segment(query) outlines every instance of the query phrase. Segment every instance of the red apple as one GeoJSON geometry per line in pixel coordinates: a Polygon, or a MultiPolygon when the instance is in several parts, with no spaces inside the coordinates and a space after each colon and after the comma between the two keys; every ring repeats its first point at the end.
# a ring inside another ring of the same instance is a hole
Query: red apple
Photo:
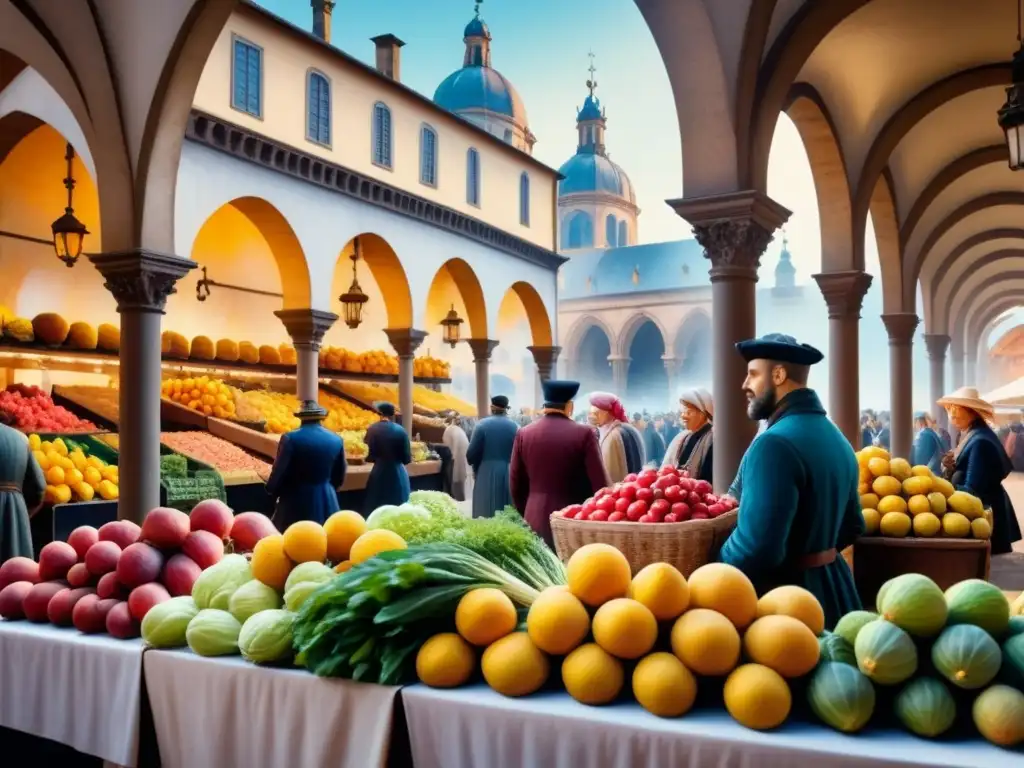
{"type": "Polygon", "coordinates": [[[165,550],[177,549],[183,545],[190,531],[190,520],[188,515],[176,509],[161,507],[157,507],[149,512],[144,519],[141,538],[158,549],[165,550]]]}
{"type": "Polygon", "coordinates": [[[156,580],[159,576],[163,565],[164,559],[160,551],[151,545],[144,542],[137,542],[124,549],[117,563],[116,574],[117,580],[126,587],[133,588],[156,580]]]}
{"type": "Polygon", "coordinates": [[[130,591],[125,585],[118,581],[116,571],[112,571],[102,576],[99,580],[96,589],[97,596],[101,599],[127,599],[130,591]]]}
{"type": "Polygon", "coordinates": [[[128,606],[132,616],[138,621],[142,621],[146,614],[153,606],[171,599],[171,595],[164,586],[156,582],[152,582],[133,589],[128,599],[128,606]]]}
{"type": "Polygon", "coordinates": [[[616,500],[614,510],[616,512],[620,512],[624,514],[628,509],[629,505],[633,502],[627,498],[620,498],[616,500]]]}
{"type": "Polygon", "coordinates": [[[109,540],[101,540],[90,547],[86,555],[85,563],[90,573],[98,577],[115,570],[122,551],[117,544],[109,540]]]}
{"type": "Polygon", "coordinates": [[[622,512],[617,511],[612,513],[608,517],[608,522],[619,522],[626,519],[625,514],[622,512]]]}
{"type": "Polygon", "coordinates": [[[639,520],[641,516],[645,515],[647,511],[647,502],[640,500],[638,500],[631,503],[626,512],[626,517],[631,521],[635,522],[639,520]]]}
{"type": "Polygon", "coordinates": [[[66,542],[58,541],[53,541],[42,547],[39,556],[39,576],[41,581],[51,581],[65,578],[70,568],[78,562],[78,554],[74,548],[66,542]]]}
{"type": "Polygon", "coordinates": [[[666,475],[678,476],[678,472],[677,468],[671,466],[661,467],[658,472],[659,476],[668,476],[666,475]]]}
{"type": "MultiPolygon", "coordinates": [[[[615,510],[616,499],[610,495],[602,498],[596,503],[596,511],[603,511],[606,515],[615,510]]],[[[591,519],[593,519],[593,515],[591,515],[591,519]]]]}
{"type": "Polygon", "coordinates": [[[234,518],[232,509],[223,502],[217,499],[210,499],[199,502],[189,514],[191,531],[205,531],[213,534],[222,540],[227,539],[230,534],[234,518]]]}
{"type": "Polygon", "coordinates": [[[565,517],[572,519],[582,510],[582,505],[577,504],[566,507],[563,511],[565,517]]]}
{"type": "Polygon", "coordinates": [[[609,511],[605,509],[599,508],[588,518],[592,521],[597,521],[602,522],[607,520],[609,516],[609,511]]]}
{"type": "Polygon", "coordinates": [[[67,541],[75,550],[80,561],[84,560],[85,555],[90,546],[98,541],[98,530],[91,526],[85,525],[75,528],[69,535],[67,541]]]}
{"type": "Polygon", "coordinates": [[[654,493],[652,489],[648,487],[639,487],[635,497],[637,501],[642,501],[649,504],[654,498],[654,493]]]}
{"type": "Polygon", "coordinates": [[[98,541],[110,541],[118,545],[122,550],[139,540],[141,529],[136,523],[128,520],[119,520],[104,524],[98,531],[98,541]]]}
{"type": "Polygon", "coordinates": [[[654,487],[664,490],[670,487],[678,486],[678,479],[673,475],[662,475],[654,482],[654,487]]]}
{"type": "Polygon", "coordinates": [[[172,556],[166,563],[159,579],[166,587],[172,597],[187,596],[191,594],[194,583],[203,570],[187,555],[179,553],[172,556]]]}
{"type": "Polygon", "coordinates": [[[623,482],[625,483],[634,482],[638,479],[638,475],[635,473],[630,473],[625,476],[623,482]]]}
{"type": "Polygon", "coordinates": [[[637,477],[636,484],[642,488],[647,488],[653,485],[657,478],[656,473],[647,474],[648,471],[646,471],[637,477]]]}
{"type": "Polygon", "coordinates": [[[679,522],[679,520],[675,513],[670,512],[666,514],[663,520],[664,523],[675,523],[679,522]]]}
{"type": "Polygon", "coordinates": [[[88,586],[93,582],[94,578],[84,563],[77,563],[69,569],[67,576],[67,580],[71,588],[75,589],[88,586]]]}
{"type": "Polygon", "coordinates": [[[710,517],[716,517],[724,513],[727,509],[720,503],[715,503],[708,506],[708,513],[710,517]]]}
{"type": "Polygon", "coordinates": [[[691,507],[699,503],[703,503],[703,497],[695,491],[690,491],[687,495],[686,501],[690,504],[691,507]]]}
{"type": "Polygon", "coordinates": [[[653,499],[658,500],[664,499],[664,490],[660,488],[652,488],[653,499]]]}
{"type": "Polygon", "coordinates": [[[599,501],[610,493],[610,488],[602,488],[597,491],[593,497],[595,501],[599,501]]]}
{"type": "Polygon", "coordinates": [[[687,478],[681,478],[679,484],[680,488],[685,492],[688,493],[694,490],[694,480],[687,478]]]}
{"type": "Polygon", "coordinates": [[[719,502],[719,497],[712,493],[708,493],[710,494],[706,494],[704,500],[706,504],[710,505],[715,504],[719,502]]]}
{"type": "Polygon", "coordinates": [[[702,480],[697,480],[694,486],[694,490],[701,495],[705,495],[711,493],[713,489],[712,488],[711,484],[706,481],[702,480]]]}
{"type": "Polygon", "coordinates": [[[691,511],[688,505],[682,502],[677,502],[672,505],[670,514],[675,515],[678,521],[684,521],[690,518],[691,511]]]}
{"type": "Polygon", "coordinates": [[[697,503],[691,506],[692,511],[694,516],[700,514],[704,516],[705,518],[710,517],[708,506],[702,502],[697,503]]]}
{"type": "Polygon", "coordinates": [[[28,557],[16,556],[0,564],[0,590],[13,583],[25,581],[34,584],[40,582],[39,565],[35,561],[28,557]]]}
{"type": "Polygon", "coordinates": [[[680,500],[682,492],[681,487],[677,486],[670,486],[664,490],[664,498],[671,503],[675,503],[680,500]]]}
{"type": "Polygon", "coordinates": [[[631,500],[635,499],[638,487],[635,483],[631,482],[627,483],[623,483],[618,493],[619,498],[631,500]]]}
{"type": "Polygon", "coordinates": [[[654,501],[650,506],[650,512],[656,512],[661,516],[663,516],[669,512],[671,505],[666,499],[660,499],[654,501]]]}
{"type": "Polygon", "coordinates": [[[207,568],[217,563],[224,557],[224,542],[214,534],[205,530],[194,531],[189,534],[182,548],[182,552],[198,564],[201,569],[207,568]]]}
{"type": "Polygon", "coordinates": [[[646,514],[641,516],[637,522],[647,524],[657,522],[650,514],[646,514]]]}

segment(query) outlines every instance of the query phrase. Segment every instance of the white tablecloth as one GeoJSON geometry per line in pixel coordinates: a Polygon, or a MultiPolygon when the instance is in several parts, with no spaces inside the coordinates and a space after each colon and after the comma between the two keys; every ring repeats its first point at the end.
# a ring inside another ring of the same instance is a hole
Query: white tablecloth
{"type": "Polygon", "coordinates": [[[257,667],[237,657],[203,658],[186,651],[148,651],[144,659],[144,674],[163,768],[224,768],[228,766],[279,768],[286,766],[313,768],[320,766],[366,768],[384,765],[390,743],[394,702],[398,688],[318,678],[305,670],[257,667]]]}
{"type": "Polygon", "coordinates": [[[140,640],[118,640],[106,635],[83,635],[75,630],[18,621],[0,621],[0,725],[67,745],[79,751],[123,766],[135,766],[137,762],[141,696],[143,646],[140,640]]]}
{"type": "Polygon", "coordinates": [[[508,699],[482,686],[445,691],[415,685],[402,691],[415,768],[581,768],[586,765],[607,768],[706,768],[790,768],[801,765],[834,768],[897,766],[904,768],[924,766],[999,768],[1024,764],[1024,753],[1005,751],[981,741],[945,743],[922,740],[900,731],[871,730],[850,737],[817,725],[791,723],[772,733],[761,733],[745,729],[721,711],[697,710],[677,719],[660,719],[629,703],[594,708],[579,704],[562,693],[542,693],[522,699],[508,699]]]}

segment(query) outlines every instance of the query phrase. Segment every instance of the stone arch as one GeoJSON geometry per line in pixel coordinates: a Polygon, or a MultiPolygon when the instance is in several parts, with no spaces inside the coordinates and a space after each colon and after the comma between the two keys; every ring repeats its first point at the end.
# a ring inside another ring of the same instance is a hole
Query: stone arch
{"type": "Polygon", "coordinates": [[[1013,306],[1024,303],[1024,280],[1017,280],[996,286],[977,294],[963,309],[963,333],[965,354],[969,356],[978,351],[978,342],[982,329],[993,319],[1013,306]]]}
{"type": "Polygon", "coordinates": [[[609,359],[612,339],[600,325],[591,324],[586,328],[574,350],[572,358],[574,368],[570,377],[581,382],[581,391],[592,391],[600,389],[607,389],[612,378],[611,363],[609,359]]]}
{"type": "Polygon", "coordinates": [[[691,384],[709,386],[711,382],[711,315],[702,308],[692,309],[684,318],[677,329],[670,348],[672,355],[675,359],[679,376],[679,383],[684,385],[691,384]]]}
{"type": "Polygon", "coordinates": [[[629,357],[629,349],[639,328],[647,322],[653,323],[660,333],[663,346],[667,348],[668,341],[670,337],[663,325],[654,315],[642,311],[631,315],[621,329],[613,344],[613,355],[619,357],[629,357]]]}
{"type": "MultiPolygon", "coordinates": [[[[381,236],[375,233],[365,232],[355,236],[341,249],[334,271],[343,270],[348,274],[352,267],[352,257],[358,240],[361,264],[357,264],[357,270],[368,268],[382,295],[386,312],[387,328],[391,330],[411,329],[414,323],[413,303],[409,282],[401,262],[391,245],[381,236]]],[[[335,296],[332,300],[337,315],[344,316],[339,299],[335,296]]]]}
{"type": "MultiPolygon", "coordinates": [[[[902,278],[898,220],[891,178],[888,173],[884,173],[877,181],[870,203],[870,216],[875,235],[879,259],[883,300],[883,312],[888,313],[898,313],[902,311],[902,278]]],[[[860,263],[863,263],[863,236],[854,240],[854,248],[860,263]]]]}
{"type": "Polygon", "coordinates": [[[554,333],[548,311],[537,289],[529,283],[524,281],[517,281],[507,289],[506,294],[514,293],[522,303],[529,322],[532,346],[541,347],[549,347],[554,345],[554,333]]]}
{"type": "Polygon", "coordinates": [[[669,378],[663,361],[668,351],[665,332],[660,324],[650,316],[645,314],[632,318],[627,328],[630,335],[624,339],[629,341],[622,347],[629,360],[626,379],[626,406],[631,413],[642,408],[650,408],[656,411],[663,409],[669,402],[669,378]]]}
{"type": "Polygon", "coordinates": [[[814,87],[806,83],[798,83],[791,88],[783,109],[796,126],[806,151],[814,182],[820,221],[822,261],[821,272],[863,270],[863,250],[859,262],[854,257],[852,231],[851,197],[846,164],[832,119],[822,98],[814,87]]]}
{"type": "Polygon", "coordinates": [[[963,291],[974,276],[989,266],[1004,263],[1010,266],[1009,262],[1024,257],[1024,242],[1021,248],[1009,248],[997,250],[972,258],[970,265],[964,269],[971,272],[965,276],[963,272],[953,275],[944,284],[933,283],[930,287],[931,316],[935,323],[928,323],[927,327],[936,329],[935,333],[942,333],[944,328],[948,330],[950,316],[954,316],[953,308],[957,298],[964,295],[963,291]]]}
{"type": "Polygon", "coordinates": [[[1008,261],[1012,259],[1014,263],[1006,265],[1006,269],[1000,269],[997,273],[983,276],[981,271],[972,273],[968,278],[956,286],[949,298],[948,316],[945,324],[936,323],[937,332],[942,333],[944,328],[948,327],[950,319],[956,317],[964,312],[964,307],[972,305],[974,296],[983,295],[994,287],[1017,280],[1024,280],[1024,249],[1014,252],[1008,252],[1004,259],[1008,261]]]}
{"type": "Polygon", "coordinates": [[[577,360],[580,347],[584,339],[591,329],[596,327],[609,340],[610,352],[615,339],[615,335],[604,321],[596,315],[589,314],[581,317],[575,321],[569,329],[562,344],[564,356],[570,360],[577,360]]]}
{"type": "MultiPolygon", "coordinates": [[[[483,290],[474,269],[462,258],[452,258],[441,265],[431,282],[427,297],[427,311],[444,315],[448,310],[448,305],[458,297],[464,311],[460,313],[467,322],[469,334],[468,338],[479,339],[489,339],[488,316],[483,290]],[[433,306],[439,300],[442,306],[433,306]],[[452,296],[453,291],[457,296],[452,296]]],[[[428,320],[421,324],[426,327],[428,320]]]]}
{"type": "Polygon", "coordinates": [[[900,234],[901,246],[906,247],[911,234],[929,207],[943,191],[965,175],[985,165],[1007,161],[1007,148],[1005,144],[998,144],[973,149],[955,159],[933,176],[911,206],[901,227],[900,234]]]}
{"type": "Polygon", "coordinates": [[[937,291],[946,276],[964,255],[972,249],[990,242],[998,240],[1024,239],[1024,228],[995,228],[980,232],[965,239],[947,254],[934,273],[932,283],[933,289],[937,291]]]}
{"type": "Polygon", "coordinates": [[[902,290],[905,307],[914,308],[916,285],[929,254],[943,236],[958,223],[975,214],[988,208],[999,206],[1024,206],[1024,192],[992,192],[964,203],[948,215],[931,230],[921,247],[915,254],[912,261],[904,265],[902,290]]]}

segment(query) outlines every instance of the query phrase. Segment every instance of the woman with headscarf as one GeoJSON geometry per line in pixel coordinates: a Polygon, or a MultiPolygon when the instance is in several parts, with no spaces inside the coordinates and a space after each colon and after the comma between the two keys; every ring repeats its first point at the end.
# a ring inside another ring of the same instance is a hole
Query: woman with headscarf
{"type": "Polygon", "coordinates": [[[956,488],[976,496],[981,500],[983,507],[992,509],[991,551],[992,555],[1010,553],[1013,543],[1021,539],[1021,531],[1011,501],[1002,484],[1013,468],[1003,446],[988,423],[994,416],[994,408],[979,396],[977,388],[963,387],[938,401],[948,412],[951,424],[960,432],[961,437],[955,450],[944,457],[942,464],[947,476],[956,488]]]}
{"type": "Polygon", "coordinates": [[[680,397],[681,420],[685,425],[685,430],[679,433],[668,447],[662,466],[686,469],[690,477],[712,482],[713,470],[713,418],[714,408],[712,395],[706,389],[699,388],[684,391],[680,397]]]}
{"type": "Polygon", "coordinates": [[[592,423],[597,427],[603,463],[612,483],[621,482],[628,474],[641,472],[645,461],[645,455],[642,438],[636,428],[629,424],[626,412],[620,400],[610,393],[597,392],[590,395],[591,415],[592,423]]]}

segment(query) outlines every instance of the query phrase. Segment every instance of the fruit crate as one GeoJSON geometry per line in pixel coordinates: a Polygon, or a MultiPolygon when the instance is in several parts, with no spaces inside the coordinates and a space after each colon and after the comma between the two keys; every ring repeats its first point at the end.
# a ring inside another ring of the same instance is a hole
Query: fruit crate
{"type": "Polygon", "coordinates": [[[855,542],[853,556],[856,588],[865,607],[873,606],[879,588],[888,580],[905,573],[918,573],[928,576],[943,590],[965,579],[988,580],[990,569],[990,543],[986,540],[943,538],[908,538],[862,537],[855,542]]]}
{"type": "Polygon", "coordinates": [[[53,433],[39,433],[40,441],[51,442],[59,438],[63,441],[70,451],[73,450],[73,445],[81,446],[86,456],[96,456],[107,464],[118,465],[118,452],[111,446],[96,437],[91,433],[77,433],[73,434],[53,433]]]}

